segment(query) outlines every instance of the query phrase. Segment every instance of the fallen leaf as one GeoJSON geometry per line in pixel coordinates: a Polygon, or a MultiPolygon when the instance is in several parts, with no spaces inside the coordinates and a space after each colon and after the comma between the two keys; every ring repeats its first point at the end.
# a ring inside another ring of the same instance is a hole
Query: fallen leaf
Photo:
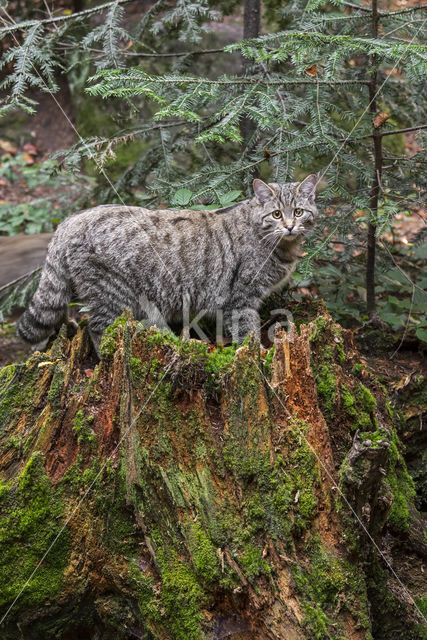
{"type": "Polygon", "coordinates": [[[264,158],[269,158],[270,156],[270,154],[267,148],[264,148],[264,158]]]}
{"type": "Polygon", "coordinates": [[[23,147],[23,150],[28,154],[32,156],[36,156],[38,154],[38,150],[36,146],[34,144],[30,143],[26,143],[23,147]]]}
{"type": "Polygon", "coordinates": [[[13,146],[9,141],[0,139],[0,150],[5,153],[7,153],[13,155],[16,153],[16,147],[13,146]]]}
{"type": "Polygon", "coordinates": [[[306,74],[312,77],[316,77],[317,75],[317,68],[316,64],[313,64],[312,66],[305,70],[306,74]]]}
{"type": "Polygon", "coordinates": [[[378,128],[383,124],[387,121],[386,120],[390,118],[390,115],[384,112],[379,114],[374,118],[373,125],[376,128],[378,128]]]}
{"type": "Polygon", "coordinates": [[[26,153],[21,156],[22,161],[25,162],[26,165],[30,165],[34,164],[35,161],[33,156],[28,153],[26,153]]]}

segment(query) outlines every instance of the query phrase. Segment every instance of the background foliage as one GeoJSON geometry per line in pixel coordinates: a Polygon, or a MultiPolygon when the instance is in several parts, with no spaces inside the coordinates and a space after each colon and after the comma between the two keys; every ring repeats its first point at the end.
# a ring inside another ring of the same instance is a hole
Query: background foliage
{"type": "Polygon", "coordinates": [[[378,238],[376,280],[377,306],[380,318],[394,330],[426,337],[423,228],[418,227],[404,245],[394,231],[395,216],[419,216],[425,190],[424,125],[426,121],[426,75],[425,14],[418,5],[396,10],[380,4],[377,31],[373,31],[372,7],[338,0],[331,2],[292,0],[285,5],[275,0],[264,1],[261,36],[242,41],[243,2],[217,2],[205,0],[144,3],[143,7],[127,0],[115,0],[104,5],[81,7],[58,6],[50,16],[38,6],[11,3],[2,11],[2,113],[6,126],[19,110],[34,114],[40,92],[54,93],[60,90],[58,78],[66,76],[75,109],[75,123],[63,121],[76,129],[77,142],[37,167],[21,166],[19,156],[3,156],[0,172],[8,180],[24,178],[29,185],[47,179],[61,194],[14,205],[7,202],[0,203],[0,232],[8,234],[24,231],[30,233],[52,229],[61,218],[88,203],[121,202],[149,206],[219,207],[250,195],[253,176],[281,182],[299,179],[316,170],[322,177],[319,201],[323,216],[315,234],[310,239],[289,294],[296,302],[308,294],[324,297],[329,310],[346,326],[366,321],[366,231],[370,222],[378,238]],[[374,162],[373,134],[380,133],[383,146],[383,164],[378,205],[373,210],[371,197],[374,162]],[[373,113],[370,90],[374,74],[377,82],[376,109],[373,113]],[[408,128],[416,131],[387,135],[408,128]]]}

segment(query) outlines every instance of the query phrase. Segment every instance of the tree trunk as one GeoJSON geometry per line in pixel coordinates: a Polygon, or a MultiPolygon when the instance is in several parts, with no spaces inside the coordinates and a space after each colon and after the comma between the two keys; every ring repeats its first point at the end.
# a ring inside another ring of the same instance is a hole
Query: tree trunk
{"type": "MultiPolygon", "coordinates": [[[[242,347],[215,348],[193,340],[186,342],[142,327],[125,315],[107,330],[101,346],[102,360],[94,366],[85,327],[69,340],[63,328],[48,352],[36,352],[26,364],[5,367],[0,374],[0,469],[3,479],[0,496],[0,635],[1,639],[99,639],[220,640],[303,640],[312,638],[369,639],[378,614],[385,620],[375,638],[417,638],[420,619],[413,602],[372,542],[381,550],[384,536],[408,536],[411,523],[411,488],[385,393],[359,360],[350,332],[344,331],[326,315],[288,334],[277,328],[274,348],[266,356],[254,339],[242,347]]],[[[408,585],[414,593],[423,586],[408,585]]]]}
{"type": "MultiPolygon", "coordinates": [[[[376,221],[378,213],[378,206],[383,166],[382,136],[373,123],[373,141],[374,169],[371,189],[370,192],[370,209],[375,221],[370,221],[368,227],[366,276],[367,310],[369,320],[375,324],[380,324],[380,320],[376,310],[375,279],[376,245],[376,232],[377,230],[376,221]]],[[[370,58],[372,73],[369,87],[369,109],[374,119],[377,110],[378,74],[376,67],[378,64],[377,56],[373,55],[370,58]]],[[[372,37],[377,39],[378,33],[379,17],[377,0],[373,0],[372,4],[371,27],[372,37]]]]}
{"type": "MultiPolygon", "coordinates": [[[[243,37],[245,40],[249,39],[256,38],[260,35],[261,19],[261,0],[245,0],[244,7],[244,24],[243,37]]],[[[240,128],[243,139],[243,144],[244,150],[249,151],[254,145],[252,139],[256,129],[255,124],[247,117],[243,117],[240,128]]],[[[243,74],[249,74],[252,65],[251,61],[245,58],[242,58],[243,74]]]]}

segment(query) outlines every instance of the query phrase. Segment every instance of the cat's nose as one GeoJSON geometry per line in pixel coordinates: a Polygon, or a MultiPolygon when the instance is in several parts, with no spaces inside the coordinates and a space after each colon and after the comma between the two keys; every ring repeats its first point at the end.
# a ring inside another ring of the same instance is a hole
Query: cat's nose
{"type": "Polygon", "coordinates": [[[294,224],[287,224],[286,226],[287,230],[291,232],[293,230],[294,226],[294,224]]]}

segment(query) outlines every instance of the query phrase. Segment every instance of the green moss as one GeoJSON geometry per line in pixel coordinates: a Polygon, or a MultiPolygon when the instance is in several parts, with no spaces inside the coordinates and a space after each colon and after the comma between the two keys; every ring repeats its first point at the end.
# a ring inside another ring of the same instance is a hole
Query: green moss
{"type": "MultiPolygon", "coordinates": [[[[409,527],[410,504],[414,502],[415,496],[415,490],[413,481],[407,470],[406,465],[400,450],[400,442],[395,429],[391,426],[387,429],[379,426],[373,431],[371,422],[369,422],[367,431],[359,431],[359,437],[362,443],[369,441],[368,450],[373,450],[384,447],[384,441],[389,443],[385,482],[389,487],[393,495],[393,499],[390,511],[388,515],[388,524],[397,531],[407,531],[409,527]]],[[[361,456],[355,466],[350,467],[346,458],[343,463],[340,470],[340,475],[345,484],[347,479],[353,486],[361,483],[367,472],[370,464],[369,459],[361,456]]],[[[352,528],[349,524],[350,538],[355,538],[351,532],[352,528]]],[[[372,407],[374,403],[367,396],[370,403],[368,406],[372,407]]],[[[359,416],[356,424],[362,424],[359,416]]]]}
{"type": "Polygon", "coordinates": [[[319,606],[314,603],[302,602],[301,607],[305,615],[304,620],[304,624],[308,626],[317,640],[323,640],[331,638],[328,629],[332,623],[331,619],[323,612],[319,606]]]}
{"type": "Polygon", "coordinates": [[[135,357],[131,357],[129,363],[130,372],[132,381],[135,386],[139,386],[143,380],[146,376],[146,367],[143,366],[141,359],[135,357]]]}
{"type": "Polygon", "coordinates": [[[313,328],[310,337],[310,341],[314,342],[318,341],[326,329],[328,327],[329,323],[327,319],[323,314],[313,320],[312,325],[313,328]]]}
{"type": "Polygon", "coordinates": [[[367,639],[372,640],[367,602],[366,586],[363,571],[355,565],[335,555],[326,547],[322,547],[319,537],[309,540],[308,549],[308,562],[302,566],[294,565],[292,571],[297,591],[301,597],[301,605],[305,615],[305,624],[309,627],[315,638],[321,640],[333,637],[341,637],[338,631],[344,631],[344,623],[349,613],[365,631],[367,639]]]}
{"type": "Polygon", "coordinates": [[[375,419],[371,416],[376,406],[376,401],[372,394],[364,385],[357,383],[354,394],[347,385],[342,384],[340,391],[342,405],[347,415],[350,419],[354,430],[358,429],[362,431],[367,431],[375,427],[375,419]]]}
{"type": "Polygon", "coordinates": [[[356,376],[358,376],[363,370],[363,365],[360,363],[356,364],[355,364],[352,369],[352,374],[356,376]]]}
{"type": "Polygon", "coordinates": [[[37,359],[34,355],[26,364],[16,365],[10,365],[0,370],[0,387],[1,391],[0,414],[0,432],[7,427],[11,431],[18,417],[25,411],[31,407],[35,387],[40,371],[37,366],[37,359]]]}
{"type": "Polygon", "coordinates": [[[194,568],[197,578],[203,583],[209,584],[218,580],[220,576],[220,569],[218,556],[214,546],[202,527],[199,523],[191,523],[189,526],[188,541],[194,568]]]}
{"type": "Polygon", "coordinates": [[[398,439],[396,434],[393,434],[390,450],[390,458],[389,467],[386,478],[386,482],[389,486],[393,494],[393,502],[388,517],[388,522],[396,531],[407,531],[409,527],[409,505],[415,500],[415,492],[414,483],[406,468],[403,458],[398,448],[398,439]]]}
{"type": "Polygon", "coordinates": [[[427,594],[424,595],[420,597],[415,597],[415,603],[423,615],[423,616],[427,618],[427,594]]]}
{"type": "Polygon", "coordinates": [[[336,379],[333,370],[333,364],[326,363],[321,365],[317,372],[316,377],[317,390],[320,397],[327,417],[332,418],[334,414],[336,397],[336,379]]]}
{"type": "Polygon", "coordinates": [[[374,431],[363,432],[359,432],[358,438],[363,442],[370,441],[369,448],[373,450],[379,448],[384,440],[389,441],[390,433],[384,428],[381,427],[374,431]]]}
{"type": "Polygon", "coordinates": [[[182,340],[171,332],[167,330],[159,331],[148,330],[144,339],[149,346],[158,347],[174,351],[176,361],[173,375],[174,385],[183,388],[189,386],[204,385],[209,394],[213,394],[223,387],[226,379],[231,375],[237,344],[225,347],[221,345],[211,351],[206,343],[193,340],[182,340]]]}
{"type": "MultiPolygon", "coordinates": [[[[253,455],[246,461],[247,467],[243,467],[250,474],[251,484],[247,489],[249,496],[244,512],[249,539],[263,531],[268,531],[273,539],[279,538],[289,545],[293,531],[297,536],[306,529],[316,513],[317,503],[315,488],[320,484],[320,479],[315,456],[304,438],[310,426],[293,418],[284,434],[283,445],[286,451],[285,456],[277,455],[273,467],[270,461],[270,454],[258,452],[258,456],[253,455]]],[[[242,466],[238,469],[242,473],[242,466]]]]}
{"type": "Polygon", "coordinates": [[[395,594],[390,585],[391,574],[382,567],[378,559],[374,556],[369,566],[368,581],[368,594],[371,610],[373,633],[375,640],[403,639],[408,640],[425,640],[427,636],[425,624],[417,624],[417,619],[412,612],[408,616],[408,604],[401,596],[395,594]]]}
{"type": "Polygon", "coordinates": [[[153,577],[150,575],[145,575],[133,561],[129,566],[129,575],[133,583],[137,595],[138,605],[141,613],[142,621],[146,627],[150,627],[152,622],[156,621],[160,621],[161,617],[159,609],[159,603],[155,591],[155,583],[153,577]]]}
{"type": "Polygon", "coordinates": [[[103,489],[98,491],[97,506],[97,510],[105,518],[105,527],[103,533],[103,545],[121,555],[130,556],[138,552],[137,542],[135,538],[135,514],[128,503],[127,505],[126,482],[122,472],[110,479],[98,475],[103,489]]]}
{"type": "Polygon", "coordinates": [[[114,354],[116,350],[117,344],[117,339],[121,328],[127,323],[127,319],[124,314],[116,319],[112,325],[111,325],[104,331],[100,345],[100,354],[102,359],[110,359],[114,354]]]}
{"type": "Polygon", "coordinates": [[[348,387],[344,383],[341,386],[341,400],[344,408],[348,416],[352,417],[356,416],[355,399],[348,387]]]}
{"type": "Polygon", "coordinates": [[[306,440],[306,436],[309,429],[309,425],[302,421],[293,418],[292,425],[293,428],[289,435],[291,451],[288,455],[289,464],[288,473],[293,483],[295,494],[294,500],[295,510],[294,528],[299,532],[304,532],[315,515],[317,507],[317,499],[315,493],[315,488],[320,486],[320,477],[315,454],[309,446],[306,440]]]}
{"type": "MultiPolygon", "coordinates": [[[[246,509],[246,516],[247,520],[250,524],[252,533],[255,534],[264,530],[266,519],[266,504],[263,500],[261,495],[257,492],[250,497],[246,509]]],[[[290,499],[286,506],[289,507],[290,499]]],[[[276,498],[276,496],[272,499],[276,498]]]]}
{"type": "Polygon", "coordinates": [[[96,436],[90,425],[92,424],[95,416],[88,414],[90,415],[85,416],[84,412],[81,408],[76,414],[72,425],[73,431],[77,437],[77,441],[80,446],[86,443],[94,443],[96,439],[96,436]]]}
{"type": "Polygon", "coordinates": [[[274,344],[268,351],[267,355],[265,357],[263,362],[265,375],[269,378],[271,377],[272,370],[272,366],[274,355],[274,344]]]}
{"type": "Polygon", "coordinates": [[[239,559],[239,562],[242,568],[244,575],[250,580],[255,578],[262,574],[270,577],[271,571],[269,566],[262,556],[261,549],[250,543],[245,548],[243,554],[239,559]]]}
{"type": "Polygon", "coordinates": [[[65,373],[65,365],[62,361],[56,365],[50,386],[48,394],[48,400],[54,409],[58,409],[60,405],[62,392],[64,383],[65,373]]]}
{"type": "Polygon", "coordinates": [[[13,449],[16,451],[20,451],[22,446],[22,439],[15,435],[12,435],[10,438],[5,441],[1,448],[2,451],[5,451],[9,449],[13,449]]]}
{"type": "Polygon", "coordinates": [[[60,492],[53,489],[51,482],[44,470],[44,456],[36,451],[15,481],[0,484],[0,607],[3,611],[19,596],[15,610],[25,610],[29,607],[38,606],[56,597],[60,591],[69,552],[69,532],[67,528],[62,531],[62,519],[65,512],[60,492]]]}
{"type": "Polygon", "coordinates": [[[161,572],[161,585],[160,602],[169,627],[175,640],[198,640],[202,638],[201,626],[202,618],[201,607],[204,595],[202,589],[197,580],[194,572],[190,565],[180,559],[174,547],[167,543],[158,530],[152,530],[152,536],[156,557],[161,572]]]}
{"type": "Polygon", "coordinates": [[[371,413],[375,411],[376,405],[376,400],[372,394],[367,387],[362,384],[358,384],[356,388],[356,392],[357,396],[360,401],[363,408],[367,413],[371,413]]]}
{"type": "Polygon", "coordinates": [[[346,357],[342,342],[337,342],[335,345],[336,351],[338,358],[338,359],[341,364],[345,362],[346,361],[346,357]]]}
{"type": "Polygon", "coordinates": [[[12,364],[7,366],[6,366],[0,370],[0,383],[3,389],[3,386],[11,381],[15,373],[17,365],[12,364]]]}

